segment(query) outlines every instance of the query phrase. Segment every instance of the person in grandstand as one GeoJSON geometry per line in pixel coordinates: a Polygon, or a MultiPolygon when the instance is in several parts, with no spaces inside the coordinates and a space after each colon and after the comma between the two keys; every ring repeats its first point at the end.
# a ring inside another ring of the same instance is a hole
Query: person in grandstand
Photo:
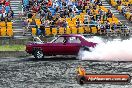
{"type": "Polygon", "coordinates": [[[27,30],[28,32],[28,21],[26,20],[24,20],[22,24],[23,28],[23,37],[25,34],[27,30]]]}
{"type": "Polygon", "coordinates": [[[111,29],[113,30],[111,31],[116,31],[117,27],[118,26],[114,23],[113,22],[111,29]]]}
{"type": "Polygon", "coordinates": [[[3,17],[3,13],[0,18],[0,21],[5,21],[5,17],[3,17]]]}
{"type": "Polygon", "coordinates": [[[107,20],[105,23],[105,26],[106,32],[110,32],[110,24],[107,20]]]}
{"type": "Polygon", "coordinates": [[[131,15],[129,21],[130,19],[131,24],[132,22],[132,15],[131,15]]]}

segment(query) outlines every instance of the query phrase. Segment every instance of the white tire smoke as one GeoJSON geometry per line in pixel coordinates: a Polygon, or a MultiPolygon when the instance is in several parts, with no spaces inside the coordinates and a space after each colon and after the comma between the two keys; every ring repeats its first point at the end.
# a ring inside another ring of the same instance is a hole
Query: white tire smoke
{"type": "Polygon", "coordinates": [[[79,54],[80,59],[85,60],[97,60],[112,61],[132,61],[132,39],[120,41],[119,40],[113,41],[103,42],[101,38],[98,38],[96,37],[91,40],[97,40],[99,41],[98,45],[94,48],[91,49],[92,52],[84,51],[80,51],[79,54]]]}

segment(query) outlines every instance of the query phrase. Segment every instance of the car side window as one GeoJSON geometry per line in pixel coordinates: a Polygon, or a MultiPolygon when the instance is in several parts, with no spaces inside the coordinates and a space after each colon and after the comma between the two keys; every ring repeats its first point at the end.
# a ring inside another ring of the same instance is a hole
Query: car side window
{"type": "Polygon", "coordinates": [[[64,43],[64,37],[60,37],[58,38],[53,42],[56,43],[64,43]]]}
{"type": "Polygon", "coordinates": [[[81,43],[80,39],[76,37],[69,37],[69,41],[67,42],[72,43],[81,43]]]}

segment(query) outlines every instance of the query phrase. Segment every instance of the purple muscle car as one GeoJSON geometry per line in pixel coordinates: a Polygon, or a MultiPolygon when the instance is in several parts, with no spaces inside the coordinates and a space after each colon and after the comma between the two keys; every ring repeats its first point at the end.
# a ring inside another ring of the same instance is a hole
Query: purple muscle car
{"type": "Polygon", "coordinates": [[[42,41],[38,39],[39,41],[40,42],[36,42],[28,43],[26,46],[26,52],[30,54],[34,55],[35,58],[38,59],[44,58],[44,56],[61,55],[75,55],[77,56],[80,49],[88,50],[89,52],[89,47],[95,47],[97,43],[90,42],[86,40],[84,36],[80,35],[70,34],[72,35],[61,35],[58,37],[54,39],[50,42],[47,43],[43,43],[42,41]]]}

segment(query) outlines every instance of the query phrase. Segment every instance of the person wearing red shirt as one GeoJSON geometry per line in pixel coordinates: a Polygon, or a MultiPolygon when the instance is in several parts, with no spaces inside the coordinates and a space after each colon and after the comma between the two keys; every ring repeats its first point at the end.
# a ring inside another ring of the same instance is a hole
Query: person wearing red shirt
{"type": "Polygon", "coordinates": [[[5,6],[9,6],[10,5],[10,1],[6,1],[5,4],[5,6]]]}
{"type": "Polygon", "coordinates": [[[48,7],[51,7],[52,5],[52,0],[48,0],[48,7]]]}
{"type": "Polygon", "coordinates": [[[79,0],[78,2],[78,6],[77,7],[79,10],[82,9],[82,4],[83,4],[82,0],[79,0]]]}
{"type": "Polygon", "coordinates": [[[83,2],[83,8],[85,11],[85,6],[87,6],[87,1],[85,0],[83,2]]]}

